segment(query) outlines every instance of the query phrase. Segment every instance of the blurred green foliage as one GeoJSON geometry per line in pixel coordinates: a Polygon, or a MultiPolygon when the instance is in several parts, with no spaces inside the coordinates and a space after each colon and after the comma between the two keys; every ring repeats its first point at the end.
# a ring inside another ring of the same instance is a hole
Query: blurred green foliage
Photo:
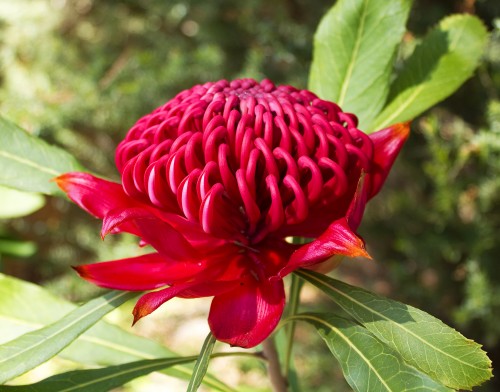
{"type": "MultiPolygon", "coordinates": [[[[84,165],[107,177],[118,178],[114,166],[114,148],[137,118],[165,102],[179,91],[202,81],[242,77],[267,78],[305,88],[311,57],[313,34],[320,19],[333,2],[324,0],[239,1],[235,0],[123,1],[63,0],[0,0],[0,112],[31,132],[70,150],[84,165]]],[[[399,58],[406,58],[426,31],[444,16],[454,12],[473,12],[483,19],[492,34],[479,71],[457,93],[413,123],[413,133],[398,161],[385,189],[370,205],[361,231],[390,285],[390,296],[426,310],[461,330],[465,335],[485,344],[494,365],[500,362],[500,270],[497,266],[500,250],[500,5],[497,0],[416,0],[410,18],[407,34],[399,58]]],[[[85,213],[63,201],[49,198],[45,208],[28,217],[14,219],[3,225],[12,237],[37,242],[38,254],[25,258],[4,254],[2,267],[4,271],[33,281],[44,282],[61,293],[70,293],[76,298],[86,297],[93,288],[68,273],[70,264],[122,257],[139,251],[131,237],[109,238],[99,247],[99,227],[85,213]]],[[[314,356],[308,380],[321,380],[332,375],[321,356],[314,356]]],[[[493,380],[483,390],[497,390],[493,380]]]]}

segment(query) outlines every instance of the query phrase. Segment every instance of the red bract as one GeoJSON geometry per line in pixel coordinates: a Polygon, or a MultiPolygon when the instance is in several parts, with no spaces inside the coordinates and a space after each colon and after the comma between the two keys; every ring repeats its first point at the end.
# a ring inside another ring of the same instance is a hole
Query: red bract
{"type": "Polygon", "coordinates": [[[366,202],[379,191],[408,134],[408,124],[399,124],[369,135],[358,130],[356,116],[342,111],[336,104],[319,99],[313,93],[288,86],[276,86],[266,79],[260,83],[246,79],[203,84],[182,92],[173,99],[138,121],[117,148],[116,162],[123,184],[110,182],[85,173],[68,173],[57,178],[58,184],[78,205],[103,221],[102,237],[111,232],[130,232],[154,248],[155,252],[137,257],[75,267],[82,277],[102,287],[125,290],[160,290],[147,293],[140,298],[134,309],[134,323],[173,297],[191,298],[213,296],[208,322],[216,339],[241,347],[252,347],[263,341],[275,329],[286,301],[282,278],[298,268],[317,266],[335,255],[367,256],[363,242],[355,232],[360,223],[366,202]],[[291,244],[284,239],[290,235],[316,239],[303,246],[291,244]]]}

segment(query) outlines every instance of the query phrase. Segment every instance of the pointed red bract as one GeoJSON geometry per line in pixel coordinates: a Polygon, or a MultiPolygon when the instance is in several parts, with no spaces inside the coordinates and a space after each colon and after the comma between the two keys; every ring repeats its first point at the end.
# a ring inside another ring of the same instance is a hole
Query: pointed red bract
{"type": "Polygon", "coordinates": [[[361,222],[367,202],[378,193],[408,135],[409,124],[398,124],[370,135],[357,129],[357,119],[334,104],[320,99],[311,92],[287,86],[276,86],[267,79],[259,83],[249,79],[202,84],[182,92],[164,105],[138,121],[117,148],[116,163],[122,179],[121,185],[83,173],[66,173],[55,180],[74,202],[93,215],[103,220],[102,237],[110,233],[129,232],[139,237],[140,244],[153,247],[157,253],[108,262],[75,267],[82,277],[100,286],[126,290],[162,289],[142,295],[134,309],[134,323],[174,297],[187,298],[214,296],[209,316],[209,325],[216,338],[235,346],[252,347],[262,342],[278,325],[285,302],[283,277],[299,268],[312,268],[324,271],[334,268],[342,257],[368,257],[363,241],[356,232],[361,222]],[[288,236],[309,237],[312,241],[302,246],[287,243],[288,236]]]}
{"type": "Polygon", "coordinates": [[[372,133],[369,136],[373,143],[374,147],[374,158],[373,156],[374,167],[373,172],[370,176],[370,187],[368,193],[368,199],[369,199],[376,195],[380,190],[388,175],[391,168],[401,149],[409,136],[410,128],[410,122],[399,123],[382,130],[372,133]]]}
{"type": "Polygon", "coordinates": [[[150,290],[158,288],[177,281],[184,281],[193,277],[203,272],[206,267],[206,263],[202,262],[191,262],[179,261],[167,258],[156,253],[152,253],[135,257],[74,267],[81,277],[93,283],[102,287],[121,290],[137,291],[150,290]]]}
{"type": "Polygon", "coordinates": [[[195,298],[215,296],[231,291],[240,283],[236,281],[222,281],[218,282],[197,282],[182,283],[174,285],[165,289],[148,293],[140,297],[134,308],[133,313],[134,319],[133,324],[143,317],[144,317],[151,313],[164,303],[176,296],[187,298],[195,298]]]}
{"type": "Polygon", "coordinates": [[[67,173],[55,178],[57,185],[67,194],[69,198],[83,209],[92,215],[98,218],[103,219],[107,214],[111,210],[119,208],[124,209],[130,208],[140,205],[135,200],[126,195],[122,188],[121,184],[116,183],[95,177],[87,173],[74,172],[67,173]]]}
{"type": "Polygon", "coordinates": [[[302,246],[292,254],[289,261],[285,267],[280,271],[279,276],[283,277],[299,268],[311,266],[325,261],[335,255],[341,255],[351,257],[356,257],[360,256],[370,258],[365,248],[363,240],[352,231],[346,219],[343,218],[330,225],[326,231],[319,237],[315,240],[302,246]]]}

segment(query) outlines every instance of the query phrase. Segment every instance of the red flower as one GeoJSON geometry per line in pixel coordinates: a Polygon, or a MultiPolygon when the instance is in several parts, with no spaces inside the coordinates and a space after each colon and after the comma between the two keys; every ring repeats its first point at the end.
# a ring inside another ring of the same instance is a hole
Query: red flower
{"type": "Polygon", "coordinates": [[[216,339],[241,347],[252,347],[263,341],[277,325],[286,302],[282,277],[301,267],[309,267],[326,261],[334,255],[367,256],[363,242],[355,232],[360,223],[366,202],[377,194],[408,134],[408,124],[399,124],[369,135],[358,130],[356,116],[342,111],[336,104],[318,99],[313,93],[288,86],[276,86],[271,82],[246,79],[198,85],[179,94],[173,99],[138,121],[117,148],[116,163],[122,177],[122,184],[106,181],[85,173],[68,173],[57,178],[58,184],[75,203],[103,221],[102,237],[109,233],[128,232],[137,235],[143,243],[151,245],[155,252],[142,256],[75,267],[82,277],[102,287],[125,290],[160,290],[147,293],[140,298],[134,309],[134,323],[173,297],[191,298],[213,296],[208,322],[216,339]],[[303,246],[293,245],[284,240],[291,235],[317,239],[303,246]]]}

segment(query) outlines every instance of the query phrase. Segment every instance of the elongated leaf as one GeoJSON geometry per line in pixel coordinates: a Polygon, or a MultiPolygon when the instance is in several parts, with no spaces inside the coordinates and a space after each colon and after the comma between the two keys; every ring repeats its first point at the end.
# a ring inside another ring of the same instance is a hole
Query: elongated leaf
{"type": "Polygon", "coordinates": [[[138,377],[176,365],[183,364],[194,361],[197,357],[180,357],[176,358],[169,358],[140,361],[98,369],[82,370],[72,371],[56,375],[36,383],[28,385],[10,386],[0,386],[0,391],[39,392],[106,392],[118,387],[138,377]]]}
{"type": "Polygon", "coordinates": [[[0,187],[0,219],[7,219],[29,215],[44,206],[45,200],[41,194],[23,192],[1,186],[0,187]]]}
{"type": "Polygon", "coordinates": [[[390,77],[395,53],[405,31],[405,26],[412,0],[339,0],[323,18],[314,37],[313,60],[310,73],[309,88],[322,98],[336,102],[345,110],[355,113],[359,117],[361,130],[370,123],[381,110],[388,94],[390,77]]]}
{"type": "Polygon", "coordinates": [[[214,336],[210,332],[205,340],[193,370],[192,376],[187,389],[187,392],[196,392],[201,384],[204,378],[208,368],[210,357],[214,347],[216,340],[214,336]]]}
{"type": "MultiPolygon", "coordinates": [[[[76,308],[76,306],[52,295],[40,286],[5,275],[0,274],[0,344],[9,341],[27,332],[35,330],[54,322],[76,308]]],[[[60,356],[78,363],[94,366],[104,366],[121,364],[146,359],[151,359],[176,356],[176,354],[157,342],[129,333],[118,327],[101,320],[61,352],[60,356]]],[[[193,370],[185,366],[176,366],[163,370],[165,374],[179,378],[189,380],[193,370]]],[[[232,389],[208,373],[202,382],[213,390],[228,392],[232,389]]]]}
{"type": "Polygon", "coordinates": [[[443,384],[454,389],[469,389],[486,381],[492,376],[491,363],[480,345],[466,338],[434,317],[420,310],[393,300],[388,299],[367,291],[311,271],[301,270],[297,274],[322,290],[348,313],[380,340],[398,352],[408,364],[417,368],[443,384]]]}
{"type": "Polygon", "coordinates": [[[484,25],[477,17],[469,15],[455,15],[444,19],[422,42],[415,50],[404,66],[401,72],[391,86],[387,105],[374,122],[372,129],[380,129],[394,123],[410,120],[450,95],[455,91],[471,76],[478,65],[487,41],[487,31],[484,25]]]}
{"type": "Polygon", "coordinates": [[[71,312],[58,321],[46,327],[23,335],[5,344],[0,347],[0,384],[22,374],[46,361],[54,356],[105,315],[136,294],[128,292],[112,291],[101,297],[92,300],[71,312]]]}
{"type": "Polygon", "coordinates": [[[37,138],[30,135],[25,131],[9,121],[0,117],[0,169],[0,185],[25,191],[38,192],[46,194],[63,194],[51,180],[60,174],[66,172],[83,170],[82,166],[68,153],[37,138]]]}
{"type": "Polygon", "coordinates": [[[378,340],[364,328],[351,321],[329,314],[305,314],[297,316],[297,318],[308,322],[315,326],[319,333],[341,365],[345,378],[354,390],[359,392],[408,391],[422,392],[427,391],[452,391],[419,372],[414,368],[407,365],[395,351],[378,340]]]}
{"type": "Polygon", "coordinates": [[[37,251],[37,247],[35,243],[30,241],[21,241],[13,239],[8,239],[0,238],[0,254],[5,254],[12,255],[16,257],[28,257],[33,255],[37,251]]]}

